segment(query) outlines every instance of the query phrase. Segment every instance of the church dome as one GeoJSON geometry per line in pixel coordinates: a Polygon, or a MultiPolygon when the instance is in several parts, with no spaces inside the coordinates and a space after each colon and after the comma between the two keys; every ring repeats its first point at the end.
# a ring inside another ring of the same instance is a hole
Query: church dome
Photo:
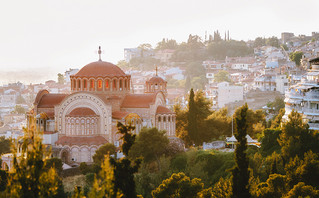
{"type": "Polygon", "coordinates": [[[165,82],[162,78],[158,76],[156,76],[152,77],[152,78],[148,80],[148,83],[165,83],[165,82]]]}
{"type": "Polygon", "coordinates": [[[125,73],[117,66],[111,63],[103,61],[97,61],[88,64],[75,74],[74,77],[106,77],[121,76],[125,76],[125,73]]]}

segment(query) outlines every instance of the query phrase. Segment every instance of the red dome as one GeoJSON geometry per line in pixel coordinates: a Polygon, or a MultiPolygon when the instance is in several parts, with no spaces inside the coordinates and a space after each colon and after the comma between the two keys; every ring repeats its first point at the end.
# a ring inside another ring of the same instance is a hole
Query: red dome
{"type": "Polygon", "coordinates": [[[149,83],[165,83],[165,82],[162,78],[158,76],[155,76],[148,80],[149,83]]]}
{"type": "Polygon", "coordinates": [[[117,66],[111,63],[102,61],[95,61],[97,62],[93,62],[85,66],[73,76],[78,77],[106,77],[111,76],[109,77],[116,76],[125,76],[125,73],[117,66]]]}
{"type": "Polygon", "coordinates": [[[68,115],[69,116],[95,116],[96,114],[92,109],[84,107],[79,107],[81,108],[77,108],[71,111],[68,115]]]}

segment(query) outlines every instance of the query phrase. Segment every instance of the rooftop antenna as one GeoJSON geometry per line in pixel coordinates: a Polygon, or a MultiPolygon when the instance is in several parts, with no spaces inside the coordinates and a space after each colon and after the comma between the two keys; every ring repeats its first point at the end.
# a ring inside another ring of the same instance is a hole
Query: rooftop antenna
{"type": "Polygon", "coordinates": [[[99,46],[98,55],[99,53],[99,61],[103,61],[101,59],[101,54],[102,50],[101,52],[101,46],[99,46]]]}

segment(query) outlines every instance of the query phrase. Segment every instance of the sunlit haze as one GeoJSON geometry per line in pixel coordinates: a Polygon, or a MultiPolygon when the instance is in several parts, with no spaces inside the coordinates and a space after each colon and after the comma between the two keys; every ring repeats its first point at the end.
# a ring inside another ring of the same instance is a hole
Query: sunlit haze
{"type": "Polygon", "coordinates": [[[316,21],[319,1],[313,0],[296,1],[288,0],[225,0],[221,1],[209,0],[190,1],[186,0],[163,0],[159,1],[139,0],[131,1],[109,0],[97,0],[91,1],[87,0],[69,1],[56,0],[52,1],[27,1],[2,1],[0,7],[0,70],[1,74],[0,84],[19,81],[26,83],[43,82],[50,79],[56,80],[58,73],[63,73],[70,68],[79,68],[98,59],[97,51],[99,44],[103,49],[102,59],[116,64],[119,60],[123,59],[123,48],[136,47],[143,43],[150,43],[154,47],[163,38],[170,38],[175,39],[179,42],[186,41],[189,34],[196,34],[204,38],[205,32],[212,34],[216,29],[223,35],[225,31],[229,30],[231,39],[244,40],[274,36],[280,37],[281,32],[291,32],[297,35],[301,34],[310,35],[312,31],[318,31],[316,21]]]}

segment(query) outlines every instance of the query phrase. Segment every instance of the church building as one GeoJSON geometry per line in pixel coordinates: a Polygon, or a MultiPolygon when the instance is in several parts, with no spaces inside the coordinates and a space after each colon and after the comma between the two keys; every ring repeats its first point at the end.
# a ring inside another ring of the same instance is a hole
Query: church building
{"type": "Polygon", "coordinates": [[[126,74],[122,69],[115,65],[101,60],[101,50],[99,47],[99,60],[86,65],[75,74],[70,76],[71,86],[71,94],[54,94],[50,93],[46,90],[41,90],[37,95],[34,104],[33,115],[35,115],[37,127],[43,134],[43,140],[45,144],[52,145],[56,152],[56,156],[61,158],[63,162],[70,163],[93,162],[92,158],[98,148],[105,143],[112,143],[119,147],[119,137],[116,126],[117,122],[122,122],[124,125],[130,123],[136,127],[134,133],[138,134],[142,127],[155,127],[161,130],[165,130],[168,137],[175,137],[175,113],[170,110],[166,107],[167,82],[160,78],[157,74],[146,82],[146,89],[144,94],[134,94],[134,90],[132,90],[131,76],[126,74]]]}

